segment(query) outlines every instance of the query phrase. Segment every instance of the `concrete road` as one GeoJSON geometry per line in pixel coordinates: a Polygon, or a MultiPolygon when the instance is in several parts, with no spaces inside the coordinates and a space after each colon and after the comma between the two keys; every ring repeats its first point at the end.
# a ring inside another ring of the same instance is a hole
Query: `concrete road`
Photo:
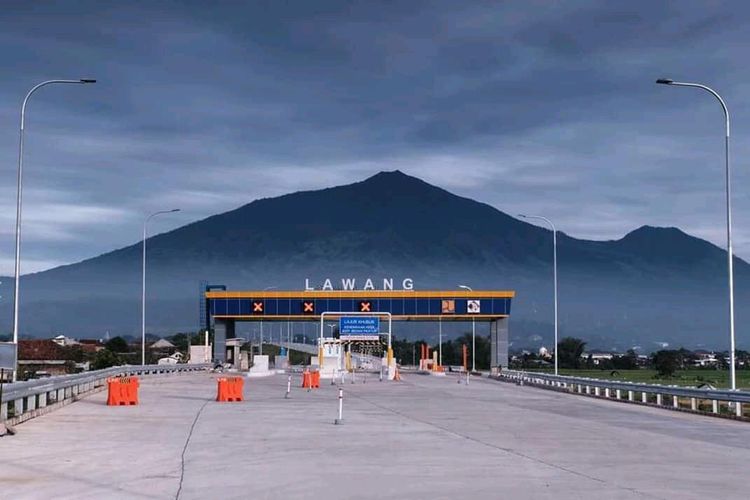
{"type": "Polygon", "coordinates": [[[214,374],[192,374],[143,379],[140,407],[106,407],[103,392],[17,427],[18,435],[0,439],[0,498],[140,499],[281,498],[352,499],[414,498],[603,499],[651,499],[750,498],[745,471],[750,461],[750,424],[616,403],[472,378],[471,385],[457,384],[454,377],[405,375],[402,383],[379,382],[374,374],[366,383],[345,384],[344,425],[332,425],[337,411],[337,389],[324,381],[322,389],[310,392],[300,389],[296,377],[291,399],[285,401],[286,376],[247,380],[244,403],[216,403],[214,374]]]}

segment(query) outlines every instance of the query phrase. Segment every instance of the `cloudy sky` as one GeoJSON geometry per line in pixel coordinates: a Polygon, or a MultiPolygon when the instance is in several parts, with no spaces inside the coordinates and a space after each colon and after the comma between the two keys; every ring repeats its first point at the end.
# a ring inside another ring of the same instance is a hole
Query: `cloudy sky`
{"type": "Polygon", "coordinates": [[[614,239],[643,224],[675,226],[724,246],[723,116],[717,102],[703,91],[654,85],[660,76],[708,84],[724,95],[732,113],[736,253],[750,259],[750,211],[748,156],[750,149],[750,68],[746,63],[750,34],[750,6],[739,2],[580,2],[573,1],[449,2],[270,1],[216,3],[209,9],[201,2],[4,2],[0,20],[0,49],[4,68],[0,92],[0,274],[12,273],[19,107],[28,88],[47,78],[98,78],[97,85],[60,85],[43,88],[32,98],[27,115],[24,203],[24,273],[80,260],[139,240],[144,213],[178,206],[183,212],[159,218],[152,226],[157,233],[263,197],[357,181],[382,170],[398,169],[510,213],[539,213],[554,219],[560,229],[579,238],[614,239]]]}

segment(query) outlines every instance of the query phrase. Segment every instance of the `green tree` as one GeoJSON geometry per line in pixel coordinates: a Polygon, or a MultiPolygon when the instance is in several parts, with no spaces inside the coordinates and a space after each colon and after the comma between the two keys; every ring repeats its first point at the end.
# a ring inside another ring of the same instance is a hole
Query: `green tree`
{"type": "Polygon", "coordinates": [[[679,369],[685,369],[691,367],[694,363],[697,358],[695,354],[691,351],[681,347],[677,352],[679,367],[679,369]]]}
{"type": "Polygon", "coordinates": [[[653,354],[652,358],[654,367],[661,377],[672,377],[680,365],[680,356],[679,351],[671,350],[661,350],[653,354]]]}
{"type": "Polygon", "coordinates": [[[83,362],[85,358],[85,354],[82,347],[79,345],[74,345],[72,346],[67,346],[63,347],[65,359],[72,362],[77,363],[83,362]]]}
{"type": "Polygon", "coordinates": [[[561,368],[569,368],[576,369],[580,368],[581,362],[581,357],[584,351],[586,343],[582,339],[571,337],[565,337],[559,342],[557,347],[558,363],[561,368]]]}
{"type": "Polygon", "coordinates": [[[178,351],[185,352],[187,351],[188,339],[188,335],[184,333],[179,333],[166,338],[175,346],[178,351]]]}
{"type": "MultiPolygon", "coordinates": [[[[392,346],[394,353],[394,357],[400,364],[411,365],[414,358],[418,364],[420,349],[419,344],[424,343],[422,340],[413,342],[405,339],[399,339],[394,335],[392,339],[392,346]]],[[[384,345],[384,353],[386,348],[384,345]]]]}
{"type": "Polygon", "coordinates": [[[727,360],[729,356],[729,352],[716,352],[715,354],[717,361],[717,369],[724,370],[729,369],[729,363],[727,360]]]}
{"type": "Polygon", "coordinates": [[[108,349],[105,348],[99,351],[95,354],[94,359],[92,363],[91,368],[95,370],[101,369],[108,368],[112,366],[117,366],[122,364],[121,358],[116,354],[108,349]]]}
{"type": "Polygon", "coordinates": [[[620,370],[627,369],[637,369],[637,356],[635,352],[630,348],[625,355],[613,357],[613,367],[620,370]]]}
{"type": "Polygon", "coordinates": [[[745,350],[735,350],[735,356],[737,364],[739,365],[738,368],[743,368],[747,369],[750,368],[750,353],[745,350]]]}
{"type": "Polygon", "coordinates": [[[128,352],[128,344],[121,336],[117,336],[107,341],[105,345],[105,349],[113,353],[124,353],[128,352]]]}

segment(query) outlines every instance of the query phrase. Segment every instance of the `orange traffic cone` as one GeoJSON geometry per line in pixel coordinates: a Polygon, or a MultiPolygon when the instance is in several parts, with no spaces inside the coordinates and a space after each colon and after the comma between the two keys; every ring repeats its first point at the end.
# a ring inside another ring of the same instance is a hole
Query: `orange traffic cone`
{"type": "Polygon", "coordinates": [[[396,381],[401,381],[400,373],[398,369],[398,366],[396,366],[393,380],[396,381]]]}

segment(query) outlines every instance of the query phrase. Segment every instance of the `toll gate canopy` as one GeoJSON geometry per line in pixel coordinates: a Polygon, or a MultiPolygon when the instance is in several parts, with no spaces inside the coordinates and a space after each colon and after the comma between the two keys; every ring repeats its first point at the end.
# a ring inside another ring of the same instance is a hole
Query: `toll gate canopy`
{"type": "Polygon", "coordinates": [[[513,291],[461,290],[437,291],[398,290],[310,291],[244,291],[206,290],[205,295],[207,317],[204,322],[214,328],[214,357],[216,362],[224,362],[226,339],[235,337],[235,326],[237,321],[320,321],[320,315],[325,312],[390,313],[393,320],[412,321],[481,321],[490,323],[491,351],[490,368],[495,371],[508,365],[508,327],[513,291]]]}

